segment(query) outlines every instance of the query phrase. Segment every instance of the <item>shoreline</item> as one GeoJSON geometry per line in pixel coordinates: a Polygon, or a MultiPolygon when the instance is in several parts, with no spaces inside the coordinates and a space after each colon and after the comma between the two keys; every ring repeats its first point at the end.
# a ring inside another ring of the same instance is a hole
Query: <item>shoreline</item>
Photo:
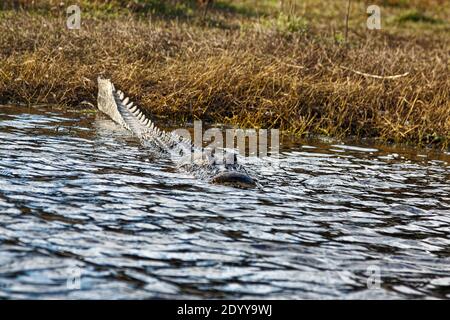
{"type": "MultiPolygon", "coordinates": [[[[375,153],[398,154],[393,159],[397,160],[403,157],[409,160],[418,161],[436,160],[443,161],[450,164],[450,148],[444,149],[436,148],[432,146],[418,146],[413,144],[403,143],[391,143],[373,138],[367,138],[348,136],[341,138],[317,135],[305,136],[301,137],[288,134],[280,134],[280,151],[290,151],[304,148],[308,150],[310,145],[326,147],[341,146],[343,151],[352,152],[352,147],[367,149],[376,149],[375,153]]],[[[6,108],[28,109],[34,109],[39,113],[49,111],[64,112],[70,114],[79,114],[85,117],[101,115],[105,120],[111,120],[108,116],[104,114],[96,108],[82,108],[48,104],[35,105],[15,104],[0,104],[0,112],[4,106],[6,108]]],[[[193,134],[194,126],[192,122],[183,123],[183,126],[173,122],[169,123],[163,120],[155,121],[158,127],[166,131],[171,131],[179,129],[186,129],[193,134]]],[[[231,125],[227,125],[216,123],[203,123],[204,130],[215,128],[224,131],[227,129],[242,129],[231,125]]]]}
{"type": "MultiPolygon", "coordinates": [[[[0,103],[11,102],[30,104],[58,104],[76,107],[84,101],[96,106],[96,79],[98,75],[107,76],[136,103],[158,121],[170,121],[178,124],[197,120],[249,128],[279,128],[287,134],[302,138],[320,135],[341,138],[348,137],[447,150],[450,143],[450,86],[448,56],[450,45],[446,38],[449,23],[438,19],[417,23],[411,20],[406,24],[390,22],[384,30],[367,32],[361,23],[366,17],[356,14],[350,21],[349,40],[345,43],[319,13],[311,9],[300,18],[294,13],[288,20],[274,13],[275,8],[260,8],[265,15],[254,16],[242,10],[222,9],[222,5],[212,9],[206,21],[201,21],[195,12],[182,19],[132,11],[127,14],[117,3],[117,12],[104,12],[100,4],[88,9],[79,31],[64,28],[65,17],[64,10],[31,9],[16,11],[0,11],[0,103]]],[[[413,9],[392,7],[388,12],[394,17],[413,9]]],[[[436,14],[436,8],[429,8],[429,16],[436,14]]],[[[353,9],[361,8],[362,3],[357,2],[353,9]]],[[[441,14],[446,15],[450,10],[443,8],[441,14]]]]}

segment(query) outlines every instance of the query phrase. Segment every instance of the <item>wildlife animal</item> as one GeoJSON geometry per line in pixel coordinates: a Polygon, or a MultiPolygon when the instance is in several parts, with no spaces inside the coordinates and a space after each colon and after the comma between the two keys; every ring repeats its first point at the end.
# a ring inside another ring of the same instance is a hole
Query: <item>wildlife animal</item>
{"type": "Polygon", "coordinates": [[[194,175],[195,177],[209,181],[218,184],[242,188],[250,188],[258,186],[256,182],[247,172],[244,167],[237,162],[238,159],[235,153],[225,152],[220,154],[224,158],[218,158],[217,154],[212,154],[192,144],[191,140],[180,136],[172,132],[170,133],[160,130],[145,114],[139,107],[133,104],[128,97],[125,97],[124,93],[116,89],[110,80],[106,79],[98,78],[98,108],[107,115],[114,121],[127,129],[140,140],[143,145],[150,147],[170,156],[176,163],[179,168],[194,175]]]}

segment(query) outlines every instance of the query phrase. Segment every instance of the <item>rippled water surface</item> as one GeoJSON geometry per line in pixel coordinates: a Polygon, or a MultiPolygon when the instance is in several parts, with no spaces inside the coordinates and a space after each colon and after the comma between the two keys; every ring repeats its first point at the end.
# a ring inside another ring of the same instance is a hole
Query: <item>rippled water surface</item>
{"type": "Polygon", "coordinates": [[[399,150],[376,147],[341,145],[336,142],[299,144],[283,149],[278,167],[269,166],[263,161],[250,161],[249,166],[263,186],[261,190],[242,190],[208,184],[176,170],[170,160],[150,153],[125,131],[101,115],[61,111],[57,109],[0,106],[0,298],[115,298],[436,298],[450,298],[450,189],[449,154],[428,154],[424,151],[399,150]]]}

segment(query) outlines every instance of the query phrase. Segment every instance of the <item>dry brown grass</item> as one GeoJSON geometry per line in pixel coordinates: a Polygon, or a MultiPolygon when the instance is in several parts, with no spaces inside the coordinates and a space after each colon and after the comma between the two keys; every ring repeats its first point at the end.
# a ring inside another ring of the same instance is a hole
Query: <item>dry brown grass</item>
{"type": "MultiPolygon", "coordinates": [[[[322,134],[341,137],[352,136],[377,138],[385,141],[404,142],[448,148],[450,140],[450,115],[449,44],[445,27],[437,26],[435,33],[423,29],[413,32],[410,27],[393,26],[393,31],[366,32],[359,24],[360,17],[350,21],[350,36],[348,45],[343,45],[335,33],[340,24],[310,23],[307,31],[298,32],[267,26],[270,14],[264,19],[236,14],[226,17],[216,9],[207,23],[193,17],[180,20],[170,19],[149,19],[145,16],[119,12],[98,16],[94,13],[83,21],[82,30],[66,30],[63,14],[53,9],[57,14],[36,14],[25,11],[15,14],[5,11],[0,17],[0,102],[53,103],[77,106],[84,101],[96,104],[96,76],[108,76],[154,117],[179,122],[200,119],[249,127],[276,127],[300,136],[322,134]],[[356,72],[385,76],[409,73],[397,79],[379,79],[361,75],[356,72]]],[[[401,0],[386,0],[396,11],[401,0]]],[[[310,9],[311,18],[317,12],[310,9]]]]}

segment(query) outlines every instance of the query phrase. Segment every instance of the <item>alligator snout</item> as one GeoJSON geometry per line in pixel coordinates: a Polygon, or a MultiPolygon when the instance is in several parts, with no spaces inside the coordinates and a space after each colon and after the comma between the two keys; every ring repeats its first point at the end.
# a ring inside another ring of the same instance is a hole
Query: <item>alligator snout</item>
{"type": "Polygon", "coordinates": [[[255,181],[249,176],[243,173],[230,171],[231,172],[223,172],[219,174],[212,178],[211,182],[217,184],[224,185],[241,188],[255,188],[257,185],[255,181]]]}

